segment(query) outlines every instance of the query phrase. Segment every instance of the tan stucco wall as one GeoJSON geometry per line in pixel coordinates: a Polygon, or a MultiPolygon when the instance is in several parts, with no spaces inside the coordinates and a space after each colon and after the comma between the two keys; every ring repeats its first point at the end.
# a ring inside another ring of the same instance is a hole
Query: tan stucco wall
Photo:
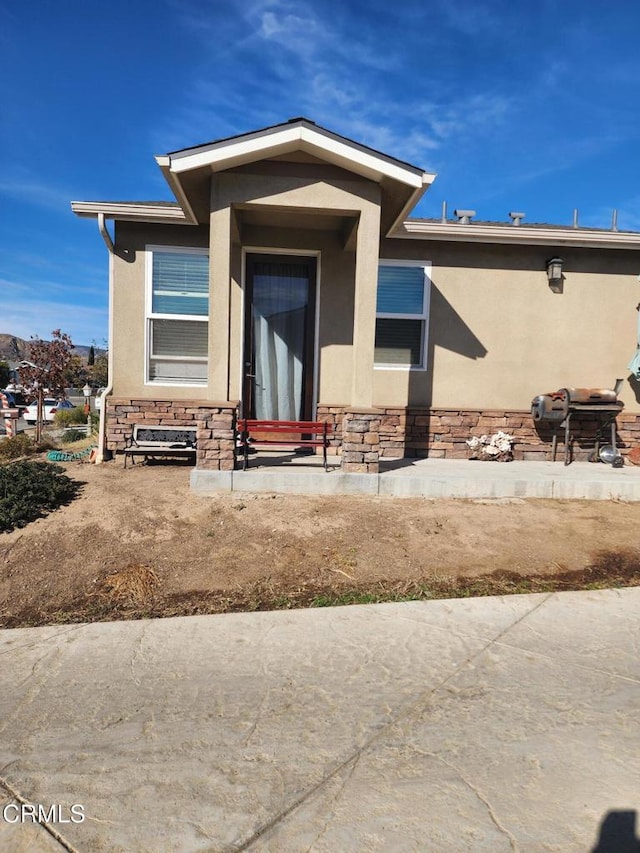
{"type": "Polygon", "coordinates": [[[145,245],[208,247],[208,231],[206,227],[147,225],[129,222],[118,222],[116,226],[116,250],[113,267],[114,284],[113,329],[113,393],[115,397],[129,397],[155,399],[168,396],[172,399],[192,399],[196,397],[208,398],[208,388],[180,387],[170,387],[144,384],[145,370],[145,245]]]}
{"type": "MultiPolygon", "coordinates": [[[[231,278],[230,309],[227,334],[230,357],[228,385],[221,369],[214,377],[209,392],[215,397],[227,391],[230,399],[236,399],[240,392],[242,361],[242,247],[247,251],[287,250],[294,254],[298,251],[317,252],[319,261],[319,328],[318,399],[336,399],[352,402],[354,394],[353,318],[356,290],[355,283],[359,275],[362,281],[360,313],[369,317],[368,328],[372,328],[375,316],[375,292],[371,284],[375,279],[379,241],[379,187],[374,183],[357,179],[316,180],[293,175],[271,175],[232,172],[216,176],[212,182],[211,246],[220,230],[218,222],[227,223],[232,206],[239,205],[238,218],[242,222],[243,212],[259,211],[272,216],[273,226],[241,224],[242,246],[236,241],[231,254],[228,274],[231,278]],[[308,212],[323,215],[327,213],[358,217],[357,246],[366,262],[358,268],[355,251],[344,248],[342,231],[307,228],[277,227],[279,212],[292,209],[300,211],[303,225],[308,212]]],[[[373,392],[372,349],[363,346],[358,362],[357,393],[363,397],[362,405],[371,405],[373,392]]],[[[220,291],[226,273],[212,269],[212,294],[220,291]]],[[[218,343],[225,334],[224,321],[217,324],[216,339],[218,343]]],[[[225,252],[221,242],[217,252],[225,252]]],[[[218,346],[216,360],[223,349],[218,346]]]]}
{"type": "MultiPolygon", "coordinates": [[[[360,312],[372,329],[375,315],[375,273],[379,240],[379,187],[363,179],[318,181],[292,176],[220,174],[212,183],[212,210],[210,227],[143,225],[120,221],[116,233],[117,254],[114,260],[114,393],[117,397],[228,400],[239,399],[241,387],[243,318],[243,250],[281,250],[294,254],[299,251],[317,253],[319,274],[318,354],[318,398],[351,402],[354,391],[353,324],[356,278],[360,275],[360,312]],[[210,265],[209,382],[206,387],[166,386],[155,383],[145,385],[145,245],[210,247],[210,265]],[[279,212],[292,207],[306,214],[337,214],[358,219],[356,244],[365,262],[357,269],[355,247],[344,248],[345,234],[339,229],[277,227],[279,212]],[[273,211],[273,226],[244,225],[241,245],[231,205],[238,203],[246,210],[273,211]]],[[[372,353],[365,350],[359,357],[359,379],[355,383],[364,405],[371,405],[373,389],[372,353]]]]}
{"type": "MultiPolygon", "coordinates": [[[[635,350],[637,315],[635,309],[640,297],[640,254],[623,250],[611,250],[494,246],[395,239],[383,241],[380,258],[419,259],[432,261],[432,290],[427,371],[421,372],[375,371],[374,402],[378,405],[430,404],[436,407],[463,408],[528,409],[533,396],[566,386],[611,387],[617,377],[628,377],[626,366],[635,350]],[[559,253],[564,260],[565,279],[562,293],[552,293],[547,282],[544,260],[559,253]]],[[[621,395],[629,411],[640,411],[629,382],[621,395]]]]}
{"type": "MultiPolygon", "coordinates": [[[[254,198],[260,210],[273,210],[273,226],[244,224],[241,229],[243,245],[251,249],[319,252],[320,279],[318,403],[354,404],[354,390],[377,406],[431,405],[438,408],[527,409],[534,395],[566,386],[611,386],[617,377],[628,377],[626,366],[635,349],[640,262],[640,253],[618,250],[517,247],[398,239],[382,241],[380,258],[431,261],[432,287],[427,370],[423,371],[369,370],[364,342],[358,374],[354,381],[353,328],[357,271],[355,251],[344,248],[341,231],[277,227],[279,211],[289,204],[306,211],[333,211],[359,216],[358,251],[373,261],[378,256],[377,187],[364,181],[304,182],[288,176],[220,175],[211,230],[215,243],[212,267],[212,304],[229,306],[210,322],[212,356],[209,386],[200,388],[144,385],[144,348],[145,248],[147,244],[207,247],[211,228],[118,223],[116,233],[117,254],[114,260],[114,395],[120,398],[239,399],[242,355],[242,247],[229,210],[232,198],[251,210],[254,198]],[[556,253],[565,258],[564,292],[553,294],[547,283],[544,260],[556,253]],[[230,293],[220,286],[231,279],[230,293]]],[[[375,291],[364,287],[359,311],[371,328],[375,307],[375,291]]],[[[626,381],[622,396],[628,412],[640,412],[632,387],[626,381]]]]}

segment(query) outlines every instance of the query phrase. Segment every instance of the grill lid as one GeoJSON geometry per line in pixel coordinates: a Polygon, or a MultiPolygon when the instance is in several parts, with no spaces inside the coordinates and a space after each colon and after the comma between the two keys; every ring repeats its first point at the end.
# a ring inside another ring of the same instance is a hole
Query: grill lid
{"type": "Polygon", "coordinates": [[[597,412],[618,412],[624,408],[623,402],[618,400],[616,390],[595,388],[562,388],[557,391],[537,396],[532,400],[531,409],[532,416],[534,421],[562,421],[571,412],[575,412],[580,410],[597,412]]]}

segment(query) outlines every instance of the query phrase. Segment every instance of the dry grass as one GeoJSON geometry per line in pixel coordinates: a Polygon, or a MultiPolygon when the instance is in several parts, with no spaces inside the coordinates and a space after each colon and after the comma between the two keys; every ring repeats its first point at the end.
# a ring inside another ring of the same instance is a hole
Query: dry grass
{"type": "Polygon", "coordinates": [[[291,609],[296,608],[475,597],[640,586],[640,552],[636,548],[600,551],[590,565],[578,571],[559,570],[556,574],[521,574],[500,570],[480,577],[435,575],[418,580],[397,581],[383,580],[355,583],[340,579],[332,583],[310,580],[292,584],[269,576],[237,588],[220,590],[192,590],[187,593],[164,593],[158,575],[150,566],[133,564],[105,576],[98,584],[98,591],[78,596],[53,613],[30,607],[5,620],[5,627],[77,622],[86,622],[291,609]]]}
{"type": "Polygon", "coordinates": [[[133,564],[122,569],[111,573],[104,578],[98,595],[103,596],[107,601],[117,605],[132,605],[140,607],[152,597],[158,586],[159,580],[155,571],[149,566],[138,564],[133,564]]]}
{"type": "Polygon", "coordinates": [[[233,495],[203,499],[192,494],[184,465],[136,465],[124,470],[121,461],[95,467],[83,461],[63,464],[63,469],[83,482],[81,497],[22,529],[0,535],[0,627],[10,627],[393,601],[420,600],[640,585],[640,552],[638,548],[638,505],[606,501],[515,501],[509,502],[262,495],[233,495]]]}

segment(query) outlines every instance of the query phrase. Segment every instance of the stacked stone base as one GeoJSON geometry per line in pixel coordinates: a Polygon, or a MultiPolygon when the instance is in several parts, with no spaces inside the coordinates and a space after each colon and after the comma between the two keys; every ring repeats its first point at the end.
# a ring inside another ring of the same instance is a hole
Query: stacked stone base
{"type": "Polygon", "coordinates": [[[201,469],[210,470],[231,471],[235,469],[236,451],[236,425],[237,407],[221,406],[217,407],[208,407],[201,415],[198,420],[196,466],[201,469]]]}
{"type": "MultiPolygon", "coordinates": [[[[503,431],[515,436],[514,455],[515,460],[550,460],[553,427],[546,423],[534,424],[530,411],[516,410],[477,410],[381,407],[375,410],[357,411],[347,406],[318,405],[317,420],[328,422],[333,427],[330,452],[341,455],[341,470],[354,473],[378,473],[380,458],[438,458],[459,459],[468,458],[467,438],[503,431]]],[[[233,402],[218,403],[199,400],[179,401],[107,398],[107,448],[116,452],[123,450],[135,424],[147,421],[151,424],[179,426],[197,426],[197,468],[230,471],[236,466],[235,434],[237,418],[237,405],[233,402]]],[[[592,450],[599,421],[591,417],[573,415],[572,420],[572,459],[586,460],[592,450]]],[[[623,413],[617,417],[617,444],[623,456],[640,443],[640,415],[623,413]]],[[[558,456],[564,454],[564,429],[558,427],[558,456]]],[[[603,433],[602,443],[608,443],[610,430],[603,433]]]]}
{"type": "MultiPolygon", "coordinates": [[[[535,424],[529,410],[493,410],[443,409],[420,407],[379,407],[379,458],[437,458],[460,459],[468,458],[467,439],[473,436],[491,435],[500,430],[515,436],[514,455],[515,460],[540,461],[550,460],[553,428],[549,423],[535,424]]],[[[587,460],[592,450],[599,423],[594,417],[572,415],[572,459],[587,460]]],[[[640,415],[623,413],[617,417],[617,443],[623,455],[640,443],[640,415]]],[[[333,425],[337,436],[343,435],[343,423],[347,406],[318,406],[318,419],[327,421],[333,425]]],[[[564,453],[564,429],[558,426],[558,458],[564,453]]],[[[602,443],[608,443],[610,434],[609,428],[603,432],[602,443]]]]}
{"type": "Polygon", "coordinates": [[[342,420],[342,455],[341,466],[343,471],[351,473],[379,473],[379,457],[381,420],[379,412],[361,411],[346,411],[342,420]]]}
{"type": "Polygon", "coordinates": [[[114,452],[123,452],[127,440],[131,437],[134,425],[147,422],[151,425],[170,426],[197,426],[197,441],[196,464],[198,468],[213,470],[233,470],[235,466],[235,435],[237,407],[235,403],[215,403],[200,400],[178,401],[111,398],[107,398],[107,448],[114,452]]]}

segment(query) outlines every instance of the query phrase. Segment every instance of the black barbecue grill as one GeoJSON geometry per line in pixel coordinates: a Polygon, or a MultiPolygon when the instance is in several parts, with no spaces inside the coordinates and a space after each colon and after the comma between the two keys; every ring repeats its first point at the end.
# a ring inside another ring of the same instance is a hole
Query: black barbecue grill
{"type": "Polygon", "coordinates": [[[618,458],[616,443],[616,417],[625,405],[616,397],[623,381],[617,380],[615,390],[584,388],[564,388],[554,392],[537,396],[532,400],[531,411],[534,422],[547,422],[553,427],[552,450],[552,460],[556,459],[558,427],[564,426],[564,465],[570,464],[570,450],[572,439],[571,429],[572,417],[579,415],[588,415],[598,422],[595,438],[595,447],[591,458],[598,461],[600,452],[600,441],[605,430],[610,427],[611,443],[614,459],[618,458]]]}

